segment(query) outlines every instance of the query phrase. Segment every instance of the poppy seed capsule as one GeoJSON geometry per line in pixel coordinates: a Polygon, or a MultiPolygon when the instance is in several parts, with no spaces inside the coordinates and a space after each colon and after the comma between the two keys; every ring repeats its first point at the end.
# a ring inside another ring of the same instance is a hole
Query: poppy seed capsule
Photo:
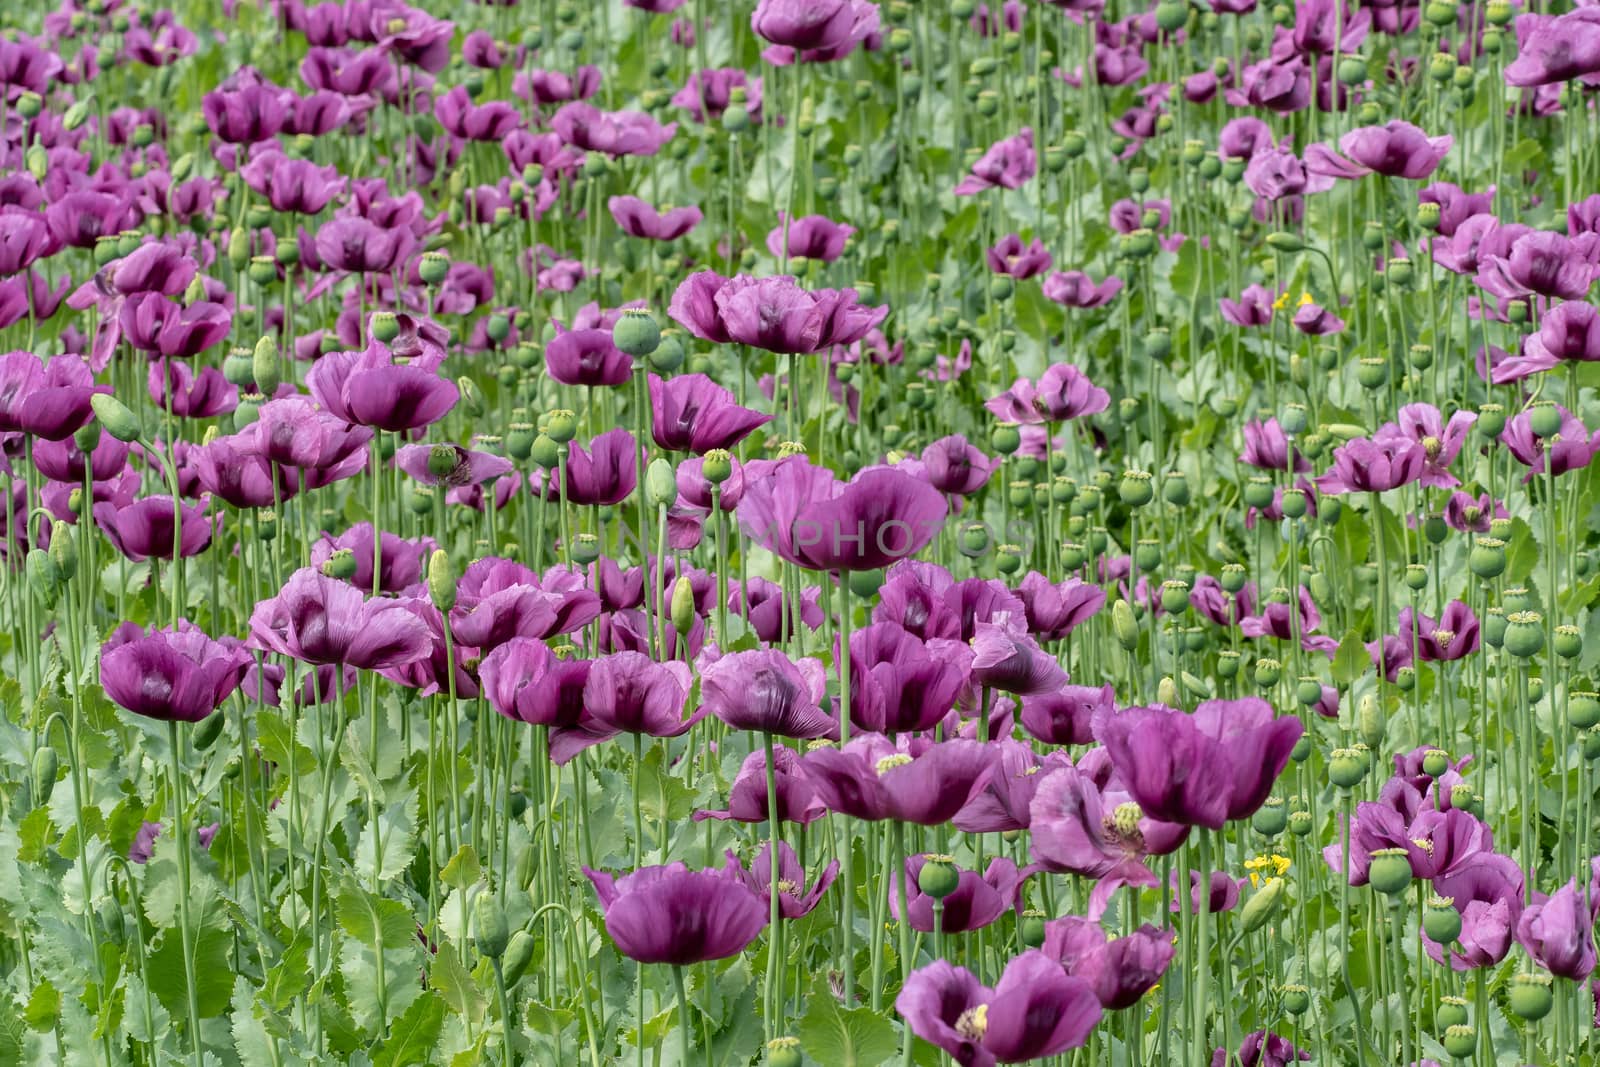
{"type": "Polygon", "coordinates": [[[1543,649],[1545,637],[1541,614],[1534,611],[1515,611],[1506,616],[1507,624],[1504,639],[1504,648],[1518,658],[1530,658],[1543,649]]]}
{"type": "Polygon", "coordinates": [[[357,563],[352,550],[348,548],[338,548],[321,565],[321,573],[328,577],[347,581],[353,577],[357,569],[357,563]]]}
{"type": "Polygon", "coordinates": [[[800,1067],[803,1061],[798,1039],[790,1036],[783,1036],[767,1042],[766,1067],[800,1067]]]}
{"type": "Polygon", "coordinates": [[[1241,667],[1241,655],[1237,650],[1226,649],[1219,652],[1216,666],[1218,677],[1224,680],[1230,680],[1236,677],[1241,667]]]}
{"type": "Polygon", "coordinates": [[[1569,723],[1577,729],[1586,730],[1600,723],[1600,694],[1587,691],[1579,691],[1569,694],[1567,714],[1569,723]]]}
{"type": "Polygon", "coordinates": [[[1369,881],[1377,891],[1391,897],[1404,893],[1411,883],[1413,874],[1410,860],[1405,848],[1385,848],[1372,851],[1369,869],[1369,881]]]}
{"type": "Polygon", "coordinates": [[[1549,1014],[1553,1004],[1552,976],[1540,973],[1523,973],[1512,977],[1508,1003],[1513,1013],[1527,1021],[1537,1021],[1549,1014]]]}
{"type": "Polygon", "coordinates": [[[1190,606],[1190,588],[1187,582],[1180,580],[1169,580],[1162,583],[1160,597],[1162,608],[1170,615],[1179,615],[1190,606]]]}
{"type": "Polygon", "coordinates": [[[1012,544],[1002,544],[997,547],[997,552],[995,564],[998,571],[1003,574],[1013,574],[1020,570],[1022,563],[1022,552],[1020,546],[1012,544]]]}
{"type": "Polygon", "coordinates": [[[942,855],[930,855],[925,858],[925,862],[918,876],[918,887],[922,893],[937,900],[942,900],[955,892],[959,885],[959,870],[955,867],[953,858],[942,855]]]}
{"type": "Polygon", "coordinates": [[[1475,576],[1487,580],[1495,578],[1504,572],[1506,565],[1506,549],[1505,542],[1497,538],[1481,537],[1476,539],[1469,556],[1469,567],[1475,576]]]}
{"type": "Polygon", "coordinates": [[[1282,797],[1269,797],[1251,817],[1252,828],[1263,836],[1270,839],[1283,832],[1287,825],[1289,814],[1282,797]]]}
{"type": "Polygon", "coordinates": [[[1529,426],[1539,438],[1549,438],[1561,432],[1562,412],[1551,402],[1546,400],[1536,401],[1529,410],[1529,426]]]}
{"type": "MultiPolygon", "coordinates": [[[[1422,925],[1424,933],[1433,941],[1447,946],[1455,942],[1461,931],[1462,923],[1460,913],[1456,911],[1450,899],[1431,894],[1424,908],[1422,925]]],[[[1442,1004],[1439,1016],[1444,1014],[1442,1004]]],[[[1465,1018],[1464,1009],[1461,1017],[1465,1018]]],[[[1451,1018],[1450,1022],[1458,1021],[1451,1018]]]]}
{"type": "Polygon", "coordinates": [[[1368,772],[1368,764],[1362,752],[1352,748],[1335,749],[1331,755],[1329,765],[1329,777],[1335,786],[1345,789],[1351,789],[1360,784],[1368,772]]]}
{"type": "Polygon", "coordinates": [[[1582,737],[1582,746],[1585,759],[1593,760],[1600,757],[1600,728],[1595,728],[1584,733],[1582,737]]]}
{"type": "Polygon", "coordinates": [[[1123,473],[1118,489],[1119,497],[1123,503],[1131,507],[1142,507],[1153,499],[1154,494],[1151,475],[1148,471],[1128,470],[1123,473]]]}
{"type": "Polygon", "coordinates": [[[573,537],[570,552],[570,559],[581,566],[587,566],[597,560],[600,554],[598,538],[592,534],[578,534],[573,537]]]}

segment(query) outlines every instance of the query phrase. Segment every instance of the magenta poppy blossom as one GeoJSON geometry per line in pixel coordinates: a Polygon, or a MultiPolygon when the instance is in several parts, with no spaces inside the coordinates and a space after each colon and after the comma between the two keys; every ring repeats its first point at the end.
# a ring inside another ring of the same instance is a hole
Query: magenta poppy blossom
{"type": "Polygon", "coordinates": [[[560,728],[575,727],[582,721],[584,711],[583,694],[591,666],[590,660],[559,658],[542,640],[517,636],[497,646],[478,665],[483,694],[496,711],[507,718],[532,725],[560,728]]]}
{"type": "Polygon", "coordinates": [[[236,74],[220,88],[205,94],[202,100],[202,112],[207,125],[220,140],[233,144],[248,145],[272,139],[282,128],[288,117],[292,96],[288,91],[265,81],[250,67],[236,74]],[[237,80],[236,88],[228,84],[237,80]]]}
{"type": "Polygon", "coordinates": [[[1560,15],[1549,15],[1530,12],[1518,15],[1514,24],[1518,47],[1516,59],[1504,68],[1503,75],[1507,85],[1518,87],[1554,85],[1600,73],[1600,12],[1583,6],[1560,15]]]}
{"type": "MultiPolygon", "coordinates": [[[[827,813],[826,807],[818,797],[801,765],[801,757],[787,746],[774,746],[778,820],[803,825],[812,823],[827,813]]],[[[765,823],[770,817],[766,784],[766,764],[764,751],[756,750],[745,758],[729,792],[727,809],[719,811],[697,811],[693,817],[696,822],[708,818],[749,823],[765,823]]]]}
{"type": "Polygon", "coordinates": [[[1568,301],[1558,305],[1541,317],[1538,330],[1524,339],[1520,354],[1497,364],[1492,371],[1494,384],[1507,384],[1559,366],[1565,361],[1578,362],[1600,362],[1600,313],[1592,305],[1576,301],[1568,301]]]}
{"type": "Polygon", "coordinates": [[[778,226],[770,231],[766,239],[766,246],[772,256],[782,260],[786,243],[790,259],[801,258],[828,263],[836,261],[843,253],[849,238],[857,232],[854,226],[835,222],[822,215],[813,214],[791,220],[780,210],[778,226]]]}
{"type": "Polygon", "coordinates": [[[1095,414],[1108,409],[1110,398],[1108,392],[1094,384],[1082,370],[1071,364],[1054,364],[1040,377],[1032,397],[1033,406],[1046,422],[1055,423],[1095,414]]]}
{"type": "Polygon", "coordinates": [[[1103,720],[1095,731],[1132,796],[1149,818],[1219,830],[1227,821],[1250,817],[1265,800],[1305,727],[1296,717],[1275,718],[1272,706],[1259,698],[1203,701],[1192,714],[1160,706],[1131,708],[1103,720]]]}
{"type": "Polygon", "coordinates": [[[1311,336],[1322,336],[1342,332],[1346,326],[1345,321],[1332,311],[1313,302],[1301,303],[1294,314],[1291,322],[1297,330],[1311,336]]]}
{"type": "Polygon", "coordinates": [[[419,429],[441,420],[460,398],[457,386],[437,373],[445,352],[430,339],[434,324],[426,322],[413,338],[403,333],[392,348],[372,338],[364,350],[331,353],[318,359],[306,376],[311,396],[325,409],[349,423],[397,433],[419,429]],[[415,354],[399,345],[403,340],[415,346],[415,354]]]}
{"type": "Polygon", "coordinates": [[[263,404],[259,409],[257,419],[239,435],[241,447],[275,464],[308,470],[337,471],[343,476],[351,475],[366,467],[366,447],[374,436],[369,428],[351,425],[337,416],[321,409],[307,397],[292,395],[263,404]]]}
{"type": "Polygon", "coordinates": [[[0,356],[0,433],[18,432],[53,441],[68,438],[92,418],[90,399],[95,392],[111,392],[109,387],[95,385],[93,372],[80,357],[68,355],[57,356],[46,362],[30,352],[14,351],[0,356]]]}
{"type": "Polygon", "coordinates": [[[821,707],[826,698],[826,674],[820,661],[809,657],[794,661],[778,650],[752,650],[726,654],[699,667],[702,706],[733,729],[756,731],[789,738],[806,739],[828,736],[837,730],[837,722],[821,707]]]}
{"type": "Polygon", "coordinates": [[[208,518],[206,504],[180,505],[181,518],[175,516],[172,496],[149,496],[123,506],[108,502],[94,504],[92,517],[119,553],[131,560],[138,561],[149,559],[173,560],[175,520],[181,523],[177,536],[177,550],[183,558],[196,555],[208,548],[222,517],[208,518]]]}
{"type": "Polygon", "coordinates": [[[958,878],[955,890],[941,900],[942,912],[936,913],[934,899],[923,891],[918,878],[928,859],[926,854],[908,857],[899,871],[891,873],[887,887],[889,912],[894,919],[900,920],[899,879],[906,878],[906,920],[913,929],[930,934],[936,929],[945,934],[962,933],[987,927],[1008,911],[1019,908],[1021,886],[1026,877],[1011,860],[1001,856],[992,859],[981,876],[977,872],[956,867],[958,878]]]}
{"type": "Polygon", "coordinates": [[[615,347],[610,329],[560,330],[546,348],[546,369],[552,379],[566,385],[593,387],[625,384],[632,375],[632,359],[615,347]]]}
{"type": "Polygon", "coordinates": [[[1032,128],[1024,127],[1015,136],[993,143],[972,166],[970,172],[955,188],[955,196],[973,195],[989,188],[1018,189],[1037,172],[1037,159],[1032,128]]]}
{"type": "Polygon", "coordinates": [[[1046,277],[1042,285],[1043,295],[1053,302],[1069,308],[1090,309],[1106,305],[1122,290],[1124,283],[1119,277],[1109,276],[1099,283],[1095,283],[1086,273],[1075,271],[1053,272],[1046,277]]]}
{"type": "Polygon", "coordinates": [[[1010,960],[992,991],[970,972],[941,960],[910,973],[895,1001],[895,1008],[917,1035],[951,1055],[963,1067],[993,1067],[998,1063],[1023,1063],[1051,1057],[1085,1043],[1104,1012],[1089,982],[1068,975],[1058,962],[1038,950],[1030,950],[1010,960]]]}
{"type": "Polygon", "coordinates": [[[133,623],[123,623],[100,649],[100,681],[109,699],[132,713],[162,721],[196,723],[211,715],[240,684],[252,660],[241,648],[222,645],[185,620],[174,630],[154,628],[146,632],[133,623]]]}
{"type": "Polygon", "coordinates": [[[715,324],[710,326],[703,295],[711,280],[697,281],[705,274],[692,276],[681,285],[668,312],[691,332],[707,340],[726,340],[782,354],[809,354],[857,342],[885,319],[888,307],[868,308],[857,303],[855,289],[809,291],[801,288],[791,276],[756,278],[740,275],[722,282],[709,296],[715,324]]]}
{"type": "Polygon", "coordinates": [[[454,136],[467,141],[499,142],[523,124],[523,118],[514,106],[502,100],[491,100],[482,104],[474,104],[465,86],[457,86],[434,99],[434,113],[441,126],[454,136]]]}
{"type": "Polygon", "coordinates": [[[194,467],[200,488],[237,508],[256,508],[271,507],[294,498],[300,487],[298,473],[295,468],[274,464],[253,451],[239,436],[218,438],[198,448],[193,454],[194,467]]]}
{"type": "Polygon", "coordinates": [[[202,367],[197,371],[185,362],[163,358],[151,361],[147,377],[147,388],[152,401],[161,409],[181,418],[207,418],[232,411],[238,406],[237,388],[227,382],[222,372],[214,367],[202,367]]]}
{"type": "Polygon", "coordinates": [[[1188,901],[1185,905],[1182,884],[1185,880],[1181,871],[1174,870],[1169,873],[1168,882],[1174,897],[1168,906],[1171,914],[1180,914],[1187,905],[1192,914],[1217,914],[1234,910],[1240,902],[1243,880],[1233,877],[1224,871],[1212,871],[1207,875],[1198,870],[1190,869],[1187,873],[1188,901]]]}
{"type": "Polygon", "coordinates": [[[0,277],[18,274],[52,251],[52,236],[44,215],[38,212],[11,205],[0,208],[0,277]]]}
{"type": "Polygon", "coordinates": [[[1223,296],[1218,302],[1222,317],[1231,324],[1242,327],[1261,327],[1271,322],[1274,312],[1274,293],[1259,285],[1250,285],[1243,291],[1238,302],[1223,296]]]}
{"type": "Polygon", "coordinates": [[[354,273],[387,273],[400,267],[416,248],[416,238],[412,230],[405,226],[384,226],[366,217],[345,215],[332,220],[319,227],[313,247],[317,258],[324,267],[354,273]]]}
{"type": "MultiPolygon", "coordinates": [[[[1487,191],[1480,193],[1469,193],[1450,182],[1440,181],[1423,188],[1418,193],[1418,202],[1436,204],[1440,208],[1437,231],[1444,238],[1452,237],[1466,220],[1476,215],[1492,212],[1495,189],[1491,186],[1487,191]]],[[[1581,227],[1570,228],[1573,235],[1583,231],[1581,227]]]]}
{"type": "Polygon", "coordinates": [[[1177,850],[1188,837],[1189,827],[1180,821],[1153,817],[1141,810],[1131,792],[1112,776],[1102,786],[1083,768],[1068,766],[1052,769],[1036,788],[1030,810],[1031,854],[1047,870],[1078,875],[1097,880],[1089,901],[1089,917],[1098,920],[1115,891],[1124,885],[1148,887],[1160,884],[1144,860],[1151,855],[1167,855],[1177,850]]]}
{"type": "Polygon", "coordinates": [[[1114,709],[1114,691],[1110,682],[1101,687],[1065,685],[1055,690],[1023,697],[1019,723],[1030,736],[1050,745],[1085,745],[1093,741],[1093,723],[1096,717],[1112,713],[1114,709]]]}
{"type": "Polygon", "coordinates": [[[1046,922],[1042,952],[1062,965],[1068,975],[1088,981],[1106,1011],[1118,1011],[1132,1007],[1162,979],[1176,954],[1173,932],[1145,924],[1127,936],[1110,940],[1099,923],[1074,915],[1046,922]]]}
{"type": "Polygon", "coordinates": [[[674,94],[671,100],[673,106],[686,110],[694,122],[720,119],[733,101],[733,89],[738,88],[745,92],[744,110],[753,122],[761,122],[762,100],[762,78],[750,76],[743,68],[730,67],[691,72],[685,85],[674,94]]]}
{"type": "Polygon", "coordinates": [[[968,496],[983,488],[988,483],[993,466],[991,459],[962,435],[957,434],[942,438],[925,447],[921,457],[925,473],[930,484],[940,492],[960,496],[968,496]]]}
{"type": "Polygon", "coordinates": [[[1004,237],[995,245],[986,251],[986,260],[990,270],[996,274],[1008,276],[1019,280],[1033,277],[1050,269],[1053,265],[1053,258],[1041,241],[1035,238],[1025,248],[1019,235],[1011,234],[1004,237]]]}
{"type": "Polygon", "coordinates": [[[421,583],[427,559],[436,546],[431,537],[412,541],[384,530],[375,552],[373,526],[369,521],[352,526],[336,537],[325,532],[310,546],[310,564],[318,569],[340,550],[350,551],[355,570],[347,581],[356,588],[371,592],[398,594],[412,590],[421,583]],[[379,569],[375,591],[373,570],[375,553],[379,569]]]}
{"type": "Polygon", "coordinates": [[[596,151],[615,158],[626,155],[653,156],[674,136],[678,124],[671,123],[664,126],[645,113],[634,111],[603,112],[589,104],[575,101],[563,105],[550,120],[550,127],[566,144],[583,151],[596,151]]]}
{"type": "Polygon", "coordinates": [[[552,568],[542,577],[516,561],[486,556],[470,564],[462,574],[457,586],[457,602],[450,612],[451,630],[462,644],[488,650],[516,637],[547,638],[577,631],[596,618],[600,610],[599,599],[578,574],[560,567],[552,568]]]}
{"type": "Polygon", "coordinates": [[[1316,480],[1318,490],[1325,494],[1341,494],[1349,492],[1383,492],[1392,490],[1419,480],[1427,461],[1427,454],[1422,445],[1394,439],[1383,441],[1361,438],[1349,442],[1334,450],[1332,468],[1316,480]]]}
{"type": "Polygon", "coordinates": [[[1574,239],[1555,232],[1503,226],[1495,229],[1479,244],[1476,283],[1487,292],[1502,299],[1517,299],[1533,295],[1572,301],[1585,299],[1600,271],[1590,254],[1594,238],[1587,235],[1574,239]]]}
{"type": "Polygon", "coordinates": [[[185,307],[155,292],[143,292],[128,298],[119,312],[119,323],[123,336],[131,346],[148,354],[177,358],[191,358],[226,339],[232,325],[232,313],[221,304],[203,300],[185,307]]]}
{"type": "Polygon", "coordinates": [[[1253,420],[1246,423],[1243,429],[1245,448],[1238,458],[1241,463],[1263,470],[1302,472],[1310,469],[1310,463],[1291,447],[1287,434],[1274,416],[1264,421],[1253,420]]]}
{"type": "Polygon", "coordinates": [[[1530,904],[1523,912],[1517,924],[1516,936],[1535,963],[1555,976],[1577,982],[1583,981],[1595,970],[1596,952],[1590,914],[1574,878],[1547,899],[1530,904]]]}
{"type": "MultiPolygon", "coordinates": [[[[1311,1054],[1294,1046],[1289,1040],[1275,1033],[1259,1030],[1246,1035],[1240,1046],[1236,1062],[1242,1067],[1286,1067],[1295,1062],[1311,1059],[1311,1054]]],[[[1216,1048],[1209,1067],[1226,1067],[1232,1061],[1226,1049],[1216,1048]]]]}
{"type": "Polygon", "coordinates": [[[775,461],[753,461],[746,465],[747,488],[737,510],[740,527],[749,537],[786,560],[809,569],[836,571],[873,570],[915,554],[937,534],[946,517],[945,498],[925,481],[898,470],[883,468],[866,469],[849,482],[838,482],[830,469],[813,465],[806,456],[798,455],[775,461]]]}
{"type": "Polygon", "coordinates": [[[1524,874],[1513,859],[1496,853],[1486,853],[1454,873],[1435,879],[1432,887],[1434,893],[1449,900],[1461,917],[1462,927],[1454,946],[1443,946],[1423,933],[1423,945],[1435,963],[1443,963],[1448,950],[1450,966],[1458,972],[1498,965],[1508,953],[1524,911],[1524,874]]]}
{"type": "MultiPolygon", "coordinates": [[[[730,582],[727,607],[729,613],[747,617],[748,624],[760,640],[767,643],[779,643],[785,633],[793,629],[796,610],[791,600],[786,597],[782,586],[757,576],[752,576],[745,580],[730,582]]],[[[822,625],[824,614],[819,603],[820,592],[817,586],[809,586],[801,591],[798,609],[799,622],[814,632],[822,625]]]]}
{"type": "Polygon", "coordinates": [[[1067,675],[1054,657],[1042,651],[1028,633],[1023,617],[1002,612],[995,615],[992,622],[977,622],[971,644],[973,654],[969,668],[971,683],[978,688],[997,690],[1021,696],[1030,696],[1056,691],[1067,682],[1067,675]]]}
{"type": "Polygon", "coordinates": [[[658,241],[676,240],[693,230],[703,218],[701,209],[691,206],[659,211],[643,200],[632,196],[614,196],[608,199],[608,208],[613,219],[623,232],[634,237],[658,241]]]}
{"type": "Polygon", "coordinates": [[[575,441],[569,445],[566,466],[566,483],[562,482],[558,471],[534,472],[534,488],[543,492],[550,499],[562,499],[574,504],[608,506],[619,504],[632,493],[637,483],[637,461],[635,439],[628,430],[618,427],[593,438],[587,446],[575,441]]]}
{"type": "Polygon", "coordinates": [[[1041,641],[1063,640],[1077,627],[1097,613],[1105,605],[1106,591],[1072,576],[1057,585],[1043,575],[1031,570],[1018,585],[1016,594],[1024,609],[1030,631],[1041,641]]]}
{"type": "Polygon", "coordinates": [[[703,374],[682,375],[666,380],[652,373],[647,380],[652,416],[652,436],[656,444],[667,451],[690,452],[701,455],[714,449],[731,449],[752,432],[772,421],[774,416],[740,406],[732,393],[703,374]]]}
{"type": "Polygon", "coordinates": [[[310,664],[340,664],[361,669],[393,668],[417,661],[429,653],[428,625],[402,601],[369,599],[351,584],[325,576],[309,566],[292,574],[277,595],[257,603],[251,615],[249,647],[277,653],[310,664]]]}
{"type": "Polygon", "coordinates": [[[640,963],[662,963],[681,966],[726,958],[740,953],[761,933],[768,921],[769,900],[724,871],[689,871],[683,863],[641,868],[619,878],[583,867],[594,888],[604,914],[606,930],[620,953],[640,963]]]}
{"type": "Polygon", "coordinates": [[[878,6],[866,0],[758,0],[750,21],[751,28],[759,37],[780,49],[793,49],[805,61],[826,61],[846,55],[857,42],[876,30],[878,23],[878,6]]]}
{"type": "MultiPolygon", "coordinates": [[[[991,743],[999,750],[995,767],[986,785],[952,820],[954,827],[967,833],[1001,833],[1029,828],[1031,824],[1031,806],[1039,785],[1048,772],[1058,767],[1072,765],[1066,752],[1054,752],[1042,759],[1035,753],[1030,745],[1010,739],[1008,728],[991,731],[999,739],[991,743]]],[[[1011,708],[997,705],[997,715],[1010,715],[1011,708]]]]}
{"type": "MultiPolygon", "coordinates": [[[[792,847],[786,842],[779,841],[777,889],[781,919],[802,918],[814,911],[836,878],[840,867],[839,860],[832,860],[807,887],[806,873],[792,847]]],[[[766,842],[747,869],[732,850],[727,850],[724,871],[769,901],[772,893],[772,845],[766,842]]]]}
{"type": "Polygon", "coordinates": [[[428,485],[443,485],[456,488],[479,484],[502,477],[514,470],[513,464],[503,457],[446,443],[403,445],[395,452],[395,466],[419,482],[428,485]]]}
{"type": "Polygon", "coordinates": [[[1512,456],[1529,469],[1524,481],[1544,473],[1548,456],[1551,471],[1555,476],[1587,467],[1600,447],[1600,431],[1590,432],[1580,419],[1559,405],[1555,405],[1561,416],[1561,425],[1557,435],[1543,440],[1533,431],[1530,413],[1525,411],[1509,419],[1500,439],[1512,456]]]}
{"type": "Polygon", "coordinates": [[[661,737],[674,737],[683,734],[711,710],[702,706],[685,717],[684,711],[692,678],[688,666],[680,662],[657,663],[640,652],[624,651],[600,657],[593,662],[585,687],[584,705],[591,718],[593,732],[605,734],[630,733],[661,737]]]}
{"type": "Polygon", "coordinates": [[[333,166],[319,166],[308,160],[292,159],[277,152],[270,152],[256,157],[240,169],[240,174],[250,188],[265,197],[274,210],[315,216],[346,190],[346,181],[333,166]]]}
{"type": "Polygon", "coordinates": [[[893,734],[931,730],[954,706],[966,680],[966,667],[972,656],[958,642],[937,638],[925,642],[893,622],[875,622],[850,634],[851,720],[859,729],[893,734]]]}
{"type": "Polygon", "coordinates": [[[935,826],[950,820],[985,785],[994,766],[994,752],[976,741],[956,740],[935,743],[902,737],[893,743],[880,734],[869,733],[855,737],[841,748],[820,748],[805,754],[801,765],[821,800],[834,812],[869,821],[889,820],[935,826]]]}
{"type": "Polygon", "coordinates": [[[1449,134],[1431,138],[1413,124],[1393,119],[1387,125],[1362,127],[1345,134],[1339,141],[1342,157],[1321,144],[1312,145],[1307,151],[1308,168],[1314,173],[1334,178],[1354,179],[1373,173],[1389,177],[1413,180],[1425,178],[1434,172],[1455,141],[1449,134]]]}

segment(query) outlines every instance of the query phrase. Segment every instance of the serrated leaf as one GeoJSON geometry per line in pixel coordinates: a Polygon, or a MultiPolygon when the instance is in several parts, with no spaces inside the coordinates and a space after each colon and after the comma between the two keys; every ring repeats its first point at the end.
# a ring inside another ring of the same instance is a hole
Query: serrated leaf
{"type": "Polygon", "coordinates": [[[445,1015],[445,1003],[436,993],[428,992],[418,997],[392,1026],[389,1037],[373,1055],[372,1067],[418,1067],[432,1062],[432,1054],[439,1037],[445,1015]]]}
{"type": "Polygon", "coordinates": [[[440,994],[451,1011],[469,1021],[475,1026],[482,1020],[487,1002],[485,995],[461,961],[453,944],[446,942],[440,946],[429,969],[429,983],[440,994]]]}
{"type": "Polygon", "coordinates": [[[440,872],[441,883],[452,888],[464,889],[478,881],[481,876],[481,864],[475,848],[469,844],[462,844],[440,872]]]}
{"type": "Polygon", "coordinates": [[[1528,523],[1519,516],[1512,520],[1511,534],[1506,540],[1506,567],[1503,579],[1508,586],[1525,582],[1532,573],[1540,558],[1540,547],[1528,523]]]}
{"type": "Polygon", "coordinates": [[[61,1000],[60,993],[48,979],[44,979],[33,988],[24,1012],[24,1018],[28,1026],[36,1032],[44,1033],[54,1029],[60,1016],[61,1000]]]}
{"type": "Polygon", "coordinates": [[[1371,664],[1371,659],[1358,633],[1352,630],[1346,634],[1339,644],[1331,665],[1332,677],[1336,684],[1346,688],[1363,675],[1371,664]]]}
{"type": "Polygon", "coordinates": [[[0,996],[0,1067],[18,1067],[27,1062],[27,1036],[23,1020],[9,994],[0,996]]]}
{"type": "Polygon", "coordinates": [[[26,863],[38,864],[43,860],[50,845],[55,837],[55,828],[47,809],[41,807],[34,810],[24,817],[20,825],[20,846],[17,858],[26,863]]]}
{"type": "Polygon", "coordinates": [[[369,757],[357,735],[358,731],[351,729],[346,732],[341,748],[340,757],[342,763],[356,781],[363,792],[381,804],[386,800],[386,792],[370,762],[369,757]]]}
{"type": "Polygon", "coordinates": [[[363,882],[371,882],[375,872],[378,881],[386,881],[406,871],[415,855],[413,846],[415,794],[411,792],[400,802],[391,801],[379,814],[375,824],[369,823],[363,827],[355,859],[355,869],[363,882]]]}
{"type": "Polygon", "coordinates": [[[416,927],[416,921],[410,910],[401,902],[375,896],[347,877],[341,886],[336,901],[336,916],[341,927],[349,936],[369,946],[376,946],[380,941],[384,948],[401,948],[413,939],[416,927]]]}
{"type": "Polygon", "coordinates": [[[694,808],[694,792],[681,781],[663,768],[664,748],[658,744],[646,754],[639,767],[637,789],[642,810],[653,823],[674,822],[687,818],[694,808]]]}
{"type": "Polygon", "coordinates": [[[799,1025],[796,1033],[809,1056],[832,1067],[875,1067],[896,1053],[900,1042],[894,1026],[886,1019],[867,1008],[845,1009],[834,997],[825,976],[818,976],[813,983],[806,1012],[799,1025]]]}
{"type": "MultiPolygon", "coordinates": [[[[233,984],[220,979],[232,972],[231,961],[233,938],[230,933],[203,925],[193,936],[192,955],[199,1017],[210,1018],[222,1014],[228,1006],[233,984]]],[[[147,970],[151,989],[164,1007],[176,1017],[187,1017],[187,991],[180,929],[168,929],[163,935],[160,945],[147,958],[147,970]]]]}
{"type": "Polygon", "coordinates": [[[316,758],[312,750],[294,739],[289,722],[280,715],[263,709],[254,719],[259,745],[264,755],[269,761],[279,765],[283,773],[288,773],[292,752],[295,771],[302,776],[308,774],[316,768],[316,758]]]}
{"type": "Polygon", "coordinates": [[[274,1060],[275,1040],[267,1031],[256,1010],[252,987],[242,975],[235,979],[231,1008],[232,1039],[241,1067],[276,1067],[274,1060]]]}

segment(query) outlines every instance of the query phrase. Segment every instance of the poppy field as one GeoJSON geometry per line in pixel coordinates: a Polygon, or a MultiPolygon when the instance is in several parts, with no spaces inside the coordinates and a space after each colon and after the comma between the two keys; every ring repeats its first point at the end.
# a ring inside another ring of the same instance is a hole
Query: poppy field
{"type": "Polygon", "coordinates": [[[506,0],[415,6],[397,0],[20,0],[0,5],[0,574],[0,1066],[994,1067],[1592,1067],[1600,1061],[1597,816],[1600,733],[1600,6],[1535,0],[506,0]]]}

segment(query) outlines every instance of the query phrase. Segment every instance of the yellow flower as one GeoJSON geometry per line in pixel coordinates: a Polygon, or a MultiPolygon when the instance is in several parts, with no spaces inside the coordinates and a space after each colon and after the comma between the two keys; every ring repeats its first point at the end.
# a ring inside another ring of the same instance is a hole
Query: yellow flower
{"type": "Polygon", "coordinates": [[[1313,303],[1313,300],[1311,296],[1308,292],[1302,292],[1296,308],[1305,306],[1313,303]]]}
{"type": "Polygon", "coordinates": [[[1245,861],[1244,865],[1249,874],[1251,882],[1253,888],[1260,888],[1260,873],[1270,869],[1273,877],[1281,878],[1289,869],[1291,865],[1290,859],[1277,853],[1269,856],[1256,857],[1245,861]]]}
{"type": "Polygon", "coordinates": [[[1273,308],[1279,311],[1283,310],[1287,307],[1289,299],[1288,292],[1286,291],[1273,300],[1273,308]]]}

